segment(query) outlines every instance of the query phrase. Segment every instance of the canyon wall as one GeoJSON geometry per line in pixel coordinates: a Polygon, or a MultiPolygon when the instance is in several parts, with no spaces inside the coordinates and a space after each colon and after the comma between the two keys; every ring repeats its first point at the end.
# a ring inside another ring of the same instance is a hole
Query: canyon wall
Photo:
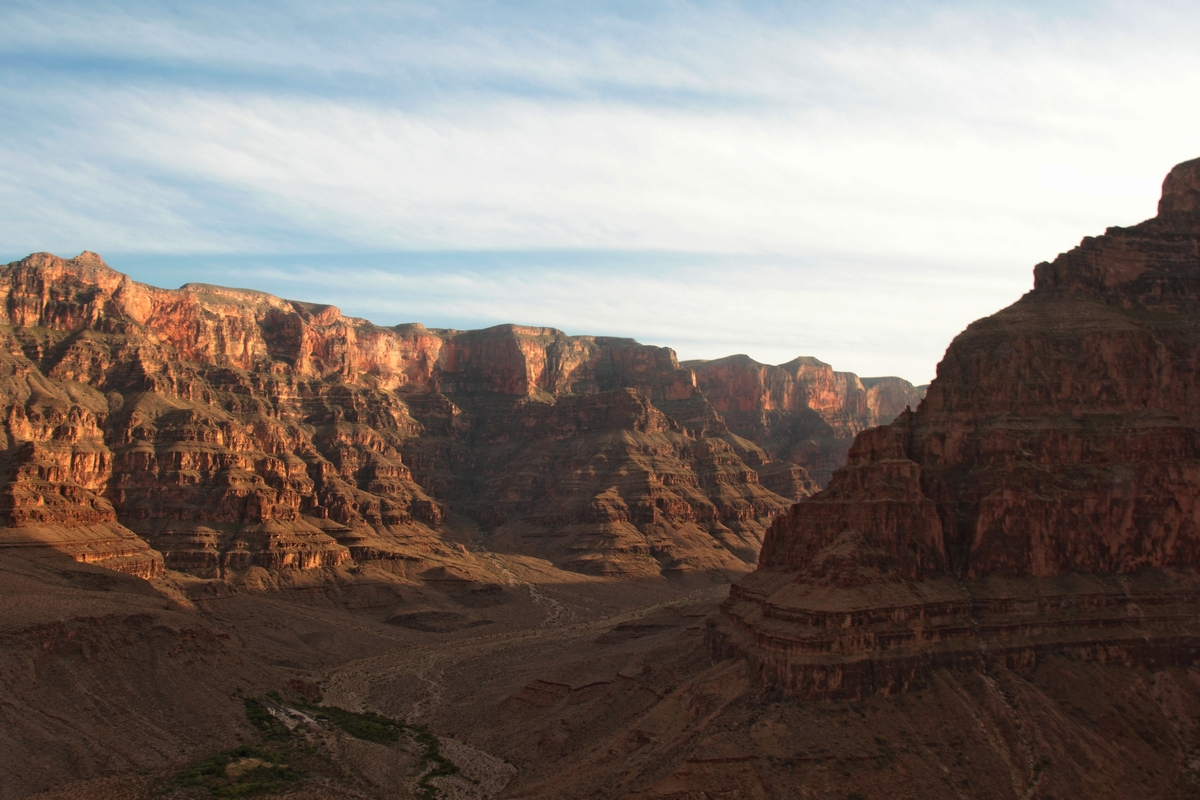
{"type": "Polygon", "coordinates": [[[861,433],[827,488],[777,519],[766,536],[757,572],[736,584],[709,638],[717,655],[745,654],[761,682],[807,698],[856,697],[873,692],[893,693],[921,685],[938,666],[1029,667],[1052,652],[1099,660],[1152,664],[1189,663],[1200,654],[1200,389],[1200,214],[1193,200],[1200,188],[1200,162],[1187,162],[1168,176],[1158,217],[1129,228],[1113,228],[1034,270],[1034,289],[1009,308],[969,326],[949,347],[922,404],[885,427],[861,433]]]}
{"type": "Polygon", "coordinates": [[[834,371],[831,366],[812,357],[802,357],[778,366],[761,364],[746,356],[738,355],[711,361],[689,361],[684,364],[694,370],[698,387],[727,423],[731,431],[762,446],[773,457],[802,465],[821,486],[827,485],[833,471],[845,463],[851,443],[858,432],[890,422],[907,407],[916,408],[923,396],[923,389],[897,377],[860,378],[852,373],[834,371]]]}
{"type": "MultiPolygon", "coordinates": [[[[839,459],[839,440],[806,434],[805,445],[783,446],[751,425],[730,426],[697,379],[699,373],[722,407],[770,412],[777,428],[785,418],[810,417],[847,435],[896,410],[893,396],[810,359],[779,398],[765,390],[739,401],[740,378],[680,365],[672,350],[612,337],[568,336],[554,329],[506,325],[478,331],[431,330],[417,324],[382,328],[328,306],[284,300],[264,293],[197,284],[167,291],[133,281],[88,251],[71,260],[40,253],[0,268],[0,430],[2,545],[61,548],[76,557],[148,577],[167,567],[210,576],[229,569],[333,566],[363,559],[453,558],[463,536],[545,557],[571,569],[603,574],[654,575],[675,572],[742,573],[753,563],[770,519],[817,488],[804,465],[827,467],[839,459]]],[[[912,386],[888,378],[906,398],[912,386]]]]}

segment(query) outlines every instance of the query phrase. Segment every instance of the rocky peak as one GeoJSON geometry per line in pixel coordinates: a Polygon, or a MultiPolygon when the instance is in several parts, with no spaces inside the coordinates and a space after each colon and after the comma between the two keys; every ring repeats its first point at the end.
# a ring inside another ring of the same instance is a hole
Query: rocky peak
{"type": "Polygon", "coordinates": [[[1164,180],[1162,194],[1158,207],[1159,216],[1175,213],[1200,211],[1200,159],[1194,159],[1180,164],[1173,168],[1164,180]]]}
{"type": "Polygon", "coordinates": [[[1200,221],[1195,213],[1200,207],[1200,159],[1177,165],[1165,179],[1157,217],[1128,228],[1112,227],[1101,237],[1084,237],[1079,247],[1058,256],[1053,262],[1039,264],[1034,268],[1035,291],[1067,291],[1084,292],[1110,303],[1128,308],[1140,307],[1150,310],[1176,310],[1200,301],[1200,269],[1195,260],[1200,248],[1200,221]]]}
{"type": "Polygon", "coordinates": [[[1099,659],[1190,658],[1200,640],[1184,631],[1199,615],[1200,509],[1200,214],[1191,213],[1200,160],[1178,166],[1166,180],[1162,215],[1130,228],[1114,228],[1035,268],[1035,288],[1010,307],[971,325],[951,343],[921,406],[887,426],[859,434],[845,467],[837,471],[824,491],[795,506],[767,531],[757,572],[736,585],[712,639],[717,653],[742,652],[758,665],[764,680],[801,694],[826,697],[900,691],[920,683],[937,664],[1027,665],[1062,649],[1099,659]],[[1155,620],[1131,626],[1102,619],[1131,617],[1148,605],[1169,609],[1155,620]],[[821,629],[840,613],[847,614],[838,633],[821,629]],[[1085,587],[1070,576],[1096,576],[1085,587]],[[1004,610],[1026,608],[1020,620],[1004,610]],[[1158,643],[1147,650],[1134,641],[1158,643]]]}

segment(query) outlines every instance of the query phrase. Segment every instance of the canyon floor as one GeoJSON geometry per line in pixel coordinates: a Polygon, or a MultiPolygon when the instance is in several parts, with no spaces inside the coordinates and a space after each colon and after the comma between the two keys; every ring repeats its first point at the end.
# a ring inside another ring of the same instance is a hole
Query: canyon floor
{"type": "Polygon", "coordinates": [[[3,798],[187,798],[238,796],[235,789],[190,788],[181,777],[221,752],[252,767],[264,759],[237,756],[239,745],[291,768],[293,777],[265,795],[295,798],[609,798],[944,797],[949,798],[1200,797],[1200,671],[1093,665],[1059,657],[1047,659],[1028,673],[937,670],[923,691],[853,702],[807,703],[752,689],[742,659],[713,663],[704,640],[706,622],[727,594],[727,584],[692,580],[624,581],[567,573],[533,558],[494,553],[477,546],[470,550],[479,566],[468,581],[450,571],[415,580],[402,562],[320,570],[248,571],[234,579],[202,580],[175,573],[153,583],[46,554],[0,550],[1,671],[9,700],[0,709],[3,798]],[[249,724],[246,699],[313,713],[316,693],[324,706],[379,714],[433,734],[452,773],[433,777],[416,735],[381,743],[356,738],[329,726],[301,725],[282,743],[249,724]]]}

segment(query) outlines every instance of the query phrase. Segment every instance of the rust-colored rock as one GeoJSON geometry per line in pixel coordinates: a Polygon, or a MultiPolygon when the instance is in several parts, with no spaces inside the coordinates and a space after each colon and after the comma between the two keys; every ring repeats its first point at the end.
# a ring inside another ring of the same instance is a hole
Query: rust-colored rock
{"type": "MultiPolygon", "coordinates": [[[[694,570],[738,575],[753,563],[769,520],[815,488],[805,469],[731,430],[697,384],[696,370],[679,364],[672,350],[609,337],[568,336],[554,329],[506,325],[479,331],[430,330],[415,324],[384,328],[343,315],[331,306],[288,301],[261,293],[192,283],[172,292],[140,284],[108,268],[94,252],[67,260],[39,253],[0,269],[0,402],[5,421],[0,436],[8,475],[0,485],[0,508],[8,517],[0,543],[45,542],[48,531],[60,531],[61,547],[81,557],[149,576],[167,567],[212,577],[227,569],[336,566],[350,559],[452,557],[458,547],[443,543],[447,532],[471,533],[476,524],[499,545],[550,557],[574,570],[640,576],[694,570]]],[[[808,413],[805,402],[819,403],[831,419],[840,400],[794,393],[787,412],[808,413]]],[[[872,391],[851,375],[837,373],[870,419],[872,391]]]]}
{"type": "Polygon", "coordinates": [[[763,365],[742,354],[712,361],[690,361],[684,363],[695,371],[697,384],[733,432],[762,446],[773,458],[802,465],[821,486],[827,485],[833,471],[845,463],[853,436],[866,429],[890,422],[907,407],[916,407],[924,393],[907,381],[896,377],[860,378],[852,373],[834,371],[830,365],[806,356],[778,366],[763,365]]]}
{"type": "Polygon", "coordinates": [[[770,529],[760,556],[759,570],[736,585],[710,638],[717,653],[746,653],[760,680],[804,697],[848,697],[901,691],[921,684],[937,666],[1029,666],[1050,652],[1135,663],[1191,663],[1200,650],[1200,395],[1200,207],[1194,203],[1198,161],[1178,166],[1166,180],[1159,216],[1132,228],[1116,228],[1035,269],[1035,289],[1012,306],[970,326],[951,344],[921,406],[886,427],[862,433],[825,491],[795,506],[770,529]]]}

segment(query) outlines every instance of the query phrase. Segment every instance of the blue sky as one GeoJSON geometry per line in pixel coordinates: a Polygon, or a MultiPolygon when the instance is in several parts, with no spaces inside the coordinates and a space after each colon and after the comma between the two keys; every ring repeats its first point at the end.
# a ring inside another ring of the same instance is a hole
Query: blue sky
{"type": "Polygon", "coordinates": [[[1030,268],[1111,224],[1133,224],[1153,214],[1162,178],[1173,163],[1200,155],[1200,11],[1191,3],[361,3],[8,3],[0,16],[0,257],[7,261],[41,249],[68,256],[89,248],[141,281],[167,286],[202,281],[257,288],[300,299],[329,302],[377,322],[468,328],[508,321],[556,326],[569,332],[627,335],[676,348],[682,358],[712,358],[740,351],[772,364],[809,354],[863,375],[892,374],[927,382],[949,339],[969,322],[1012,302],[1031,285],[1030,268]]]}

